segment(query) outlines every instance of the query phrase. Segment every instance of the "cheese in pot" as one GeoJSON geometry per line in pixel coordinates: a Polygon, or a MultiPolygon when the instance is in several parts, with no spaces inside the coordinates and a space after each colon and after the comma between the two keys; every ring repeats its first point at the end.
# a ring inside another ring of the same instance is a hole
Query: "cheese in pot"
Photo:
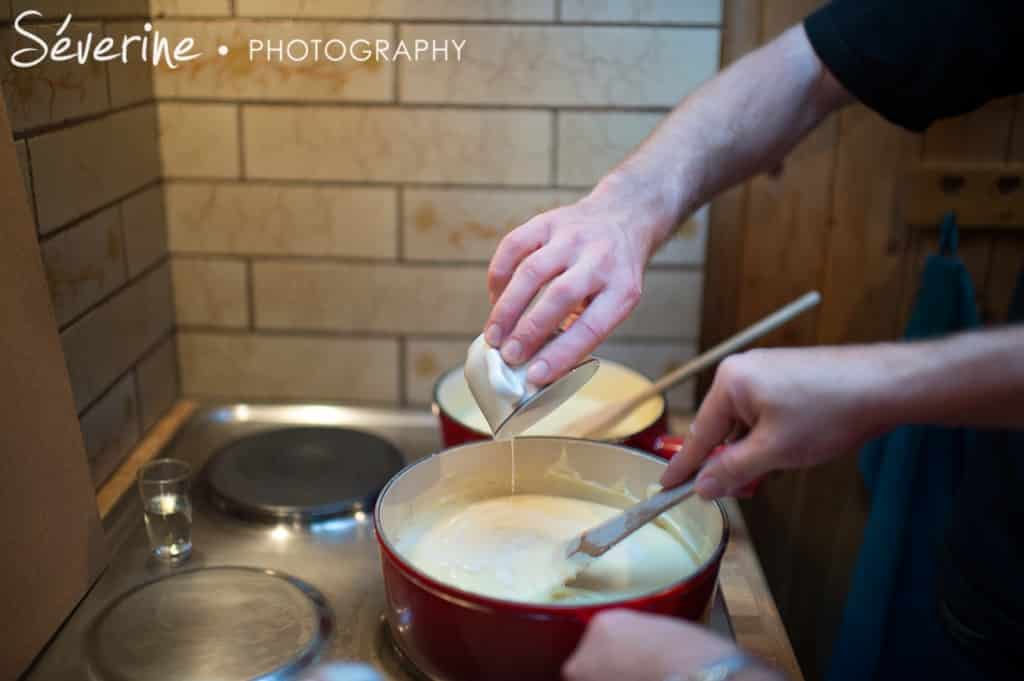
{"type": "MultiPolygon", "coordinates": [[[[647,387],[651,383],[639,373],[610,361],[602,360],[599,368],[594,377],[581,388],[579,392],[550,414],[522,434],[529,436],[547,435],[552,436],[563,434],[567,425],[609,404],[623,400],[647,387]]],[[[479,432],[490,433],[490,428],[476,404],[460,370],[449,374],[439,387],[437,399],[446,412],[461,423],[479,432]]],[[[656,420],[662,412],[664,404],[662,398],[656,396],[645,402],[626,418],[594,439],[617,440],[624,439],[644,429],[656,420]]]]}
{"type": "Polygon", "coordinates": [[[404,530],[398,540],[399,551],[418,569],[438,580],[467,591],[503,599],[540,603],[589,603],[621,599],[658,590],[694,573],[698,566],[697,558],[666,530],[653,523],[645,526],[588,566],[578,577],[566,584],[566,579],[577,572],[564,555],[565,544],[573,537],[618,513],[620,509],[581,499],[529,494],[519,494],[445,505],[432,517],[404,530]]]}

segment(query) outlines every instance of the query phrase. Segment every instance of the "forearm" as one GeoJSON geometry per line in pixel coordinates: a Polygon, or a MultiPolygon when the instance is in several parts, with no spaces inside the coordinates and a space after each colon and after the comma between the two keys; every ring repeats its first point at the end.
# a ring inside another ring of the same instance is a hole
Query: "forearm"
{"type": "Polygon", "coordinates": [[[796,26],[770,43],[740,60],[686,98],[659,126],[640,147],[601,182],[594,192],[625,196],[642,208],[646,219],[638,227],[648,230],[652,249],[664,240],[678,221],[718,193],[755,174],[775,166],[822,119],[848,98],[817,58],[801,26],[796,26]]]}
{"type": "Polygon", "coordinates": [[[907,423],[924,423],[954,426],[1024,428],[1024,327],[964,333],[944,339],[882,346],[877,373],[870,399],[876,429],[884,429],[907,423]]]}

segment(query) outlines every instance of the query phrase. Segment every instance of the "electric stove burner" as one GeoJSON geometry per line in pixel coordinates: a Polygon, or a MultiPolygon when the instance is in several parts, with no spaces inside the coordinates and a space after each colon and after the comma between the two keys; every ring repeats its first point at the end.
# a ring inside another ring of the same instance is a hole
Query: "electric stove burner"
{"type": "Polygon", "coordinates": [[[321,656],[335,624],[324,595],[300,580],[271,571],[249,568],[223,567],[189,570],[143,584],[113,601],[94,621],[88,632],[88,652],[96,677],[105,681],[156,681],[164,679],[207,679],[214,681],[291,678],[321,656]]]}
{"type": "Polygon", "coordinates": [[[264,432],[237,440],[215,454],[206,465],[206,478],[219,506],[247,515],[272,519],[311,520],[371,508],[377,495],[391,477],[404,466],[403,457],[395,447],[382,438],[353,429],[326,427],[293,427],[264,432]]]}

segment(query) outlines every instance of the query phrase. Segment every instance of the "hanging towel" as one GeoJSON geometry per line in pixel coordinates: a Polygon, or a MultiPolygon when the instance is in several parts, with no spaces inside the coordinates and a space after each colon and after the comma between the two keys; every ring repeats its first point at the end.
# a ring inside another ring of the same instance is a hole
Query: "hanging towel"
{"type": "MultiPolygon", "coordinates": [[[[827,677],[829,681],[878,681],[945,678],[956,663],[938,614],[937,558],[947,526],[969,436],[965,430],[925,426],[904,426],[868,443],[860,455],[860,468],[871,498],[871,509],[827,677]]],[[[967,270],[956,255],[958,237],[955,217],[949,214],[941,226],[940,253],[928,256],[905,338],[921,339],[973,328],[979,325],[973,286],[967,270]]]]}

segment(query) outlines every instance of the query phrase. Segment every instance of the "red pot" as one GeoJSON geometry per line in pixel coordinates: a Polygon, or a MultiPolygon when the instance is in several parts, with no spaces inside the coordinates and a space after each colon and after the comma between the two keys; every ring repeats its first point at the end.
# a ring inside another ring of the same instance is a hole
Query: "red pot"
{"type": "Polygon", "coordinates": [[[387,617],[395,639],[412,662],[424,673],[451,681],[559,680],[561,667],[577,645],[590,618],[604,609],[623,608],[699,620],[709,608],[728,535],[727,519],[719,504],[694,497],[668,512],[677,525],[687,529],[688,540],[699,559],[699,569],[659,591],[615,601],[588,605],[530,604],[481,596],[432,579],[404,559],[398,547],[401,533],[420,510],[474,482],[477,490],[483,480],[497,497],[517,491],[584,498],[609,503],[599,489],[621,489],[623,482],[630,493],[641,497],[666,467],[663,461],[639,451],[615,444],[565,438],[529,437],[513,441],[496,441],[473,443],[447,450],[410,466],[390,480],[377,501],[375,522],[387,598],[387,617]],[[551,475],[552,466],[580,477],[551,475]]]}
{"type": "MultiPolygon", "coordinates": [[[[433,410],[439,420],[444,446],[451,447],[464,443],[491,439],[486,423],[476,406],[465,380],[462,367],[456,367],[441,375],[434,385],[433,410]]],[[[667,458],[678,451],[679,443],[676,438],[664,438],[668,431],[667,405],[663,396],[656,396],[644,403],[607,441],[620,443],[667,458]]],[[[651,381],[641,374],[621,364],[602,359],[600,369],[569,403],[576,399],[610,401],[639,391],[651,385],[651,381]]],[[[557,435],[557,432],[544,432],[539,423],[540,430],[530,430],[530,435],[557,435]]]]}

